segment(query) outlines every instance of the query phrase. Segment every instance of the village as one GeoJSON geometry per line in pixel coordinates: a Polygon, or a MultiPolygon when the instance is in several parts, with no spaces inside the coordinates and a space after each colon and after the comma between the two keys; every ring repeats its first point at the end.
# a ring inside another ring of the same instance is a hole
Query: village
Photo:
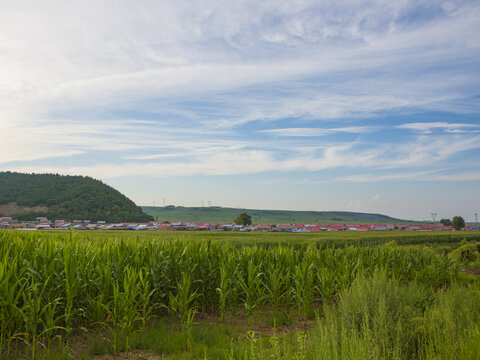
{"type": "MultiPolygon", "coordinates": [[[[446,226],[441,224],[431,223],[401,224],[262,224],[240,225],[229,223],[187,222],[179,222],[157,221],[145,223],[130,223],[126,222],[118,223],[107,223],[104,221],[93,222],[89,220],[73,220],[69,222],[64,220],[57,220],[51,221],[44,217],[38,217],[35,221],[21,222],[11,217],[0,217],[0,229],[37,230],[122,230],[145,231],[227,231],[250,232],[289,232],[296,233],[330,231],[418,231],[450,231],[455,229],[451,226],[446,226]]],[[[472,225],[466,226],[461,230],[480,231],[480,225],[472,225]]]]}

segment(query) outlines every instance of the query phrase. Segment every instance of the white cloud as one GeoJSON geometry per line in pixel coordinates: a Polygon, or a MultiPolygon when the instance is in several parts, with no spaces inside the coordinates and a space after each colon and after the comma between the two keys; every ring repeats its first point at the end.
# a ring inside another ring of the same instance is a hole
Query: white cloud
{"type": "MultiPolygon", "coordinates": [[[[386,175],[371,174],[355,175],[350,175],[336,179],[336,181],[341,181],[357,183],[381,182],[392,181],[427,181],[431,182],[446,181],[476,181],[480,180],[480,172],[466,172],[463,170],[456,170],[455,173],[444,175],[438,173],[440,172],[436,170],[434,171],[406,172],[404,173],[394,173],[386,175]]],[[[373,197],[370,201],[380,200],[373,197]]]]}
{"type": "Polygon", "coordinates": [[[417,131],[428,134],[432,132],[432,130],[437,129],[447,132],[452,133],[461,133],[466,132],[475,133],[479,130],[471,130],[472,128],[476,128],[480,127],[480,125],[460,123],[438,122],[425,122],[423,123],[408,123],[397,126],[399,128],[412,130],[417,131]]]}
{"type": "Polygon", "coordinates": [[[400,180],[409,181],[416,181],[424,179],[428,175],[432,173],[428,171],[421,171],[419,172],[391,173],[386,175],[372,174],[353,175],[349,175],[344,177],[338,178],[337,181],[341,181],[358,183],[371,182],[375,182],[396,181],[400,180]]]}
{"type": "Polygon", "coordinates": [[[353,212],[355,212],[364,211],[361,200],[360,202],[359,200],[356,201],[350,201],[347,205],[347,210],[353,212]]]}
{"type": "Polygon", "coordinates": [[[364,126],[350,126],[352,127],[334,128],[329,129],[327,128],[288,128],[274,129],[262,130],[261,132],[273,134],[279,136],[303,137],[314,136],[323,136],[338,133],[351,133],[360,134],[370,132],[374,130],[374,127],[364,126]]]}
{"type": "Polygon", "coordinates": [[[440,181],[480,181],[480,172],[476,171],[478,172],[458,172],[453,174],[445,175],[440,175],[435,178],[435,180],[440,181]]]}

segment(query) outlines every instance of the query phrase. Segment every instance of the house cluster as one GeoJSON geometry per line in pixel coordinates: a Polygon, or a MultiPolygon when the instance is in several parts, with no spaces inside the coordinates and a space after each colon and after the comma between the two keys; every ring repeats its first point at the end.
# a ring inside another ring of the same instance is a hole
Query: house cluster
{"type": "MultiPolygon", "coordinates": [[[[107,223],[103,221],[92,222],[89,220],[73,220],[69,222],[62,220],[57,220],[51,221],[43,217],[39,217],[35,221],[27,222],[20,222],[10,217],[0,217],[0,228],[41,230],[54,229],[95,230],[146,230],[169,231],[220,231],[259,232],[290,232],[295,233],[329,231],[402,231],[406,230],[423,231],[436,231],[453,230],[452,226],[444,226],[440,224],[397,224],[393,225],[377,224],[327,224],[323,225],[315,224],[273,224],[239,225],[228,223],[184,222],[161,222],[137,223],[107,223]]],[[[467,226],[463,230],[480,230],[480,226],[473,225],[467,226]]]]}

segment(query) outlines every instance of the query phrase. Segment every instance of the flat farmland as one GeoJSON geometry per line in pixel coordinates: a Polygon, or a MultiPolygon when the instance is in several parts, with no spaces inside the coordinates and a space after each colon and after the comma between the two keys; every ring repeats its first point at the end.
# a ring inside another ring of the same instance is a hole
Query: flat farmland
{"type": "MultiPolygon", "coordinates": [[[[471,241],[480,241],[480,232],[474,231],[469,232],[465,231],[372,231],[365,232],[345,231],[333,231],[300,233],[278,232],[248,232],[214,231],[127,231],[104,231],[100,230],[92,231],[84,231],[74,231],[75,236],[87,238],[108,240],[125,238],[138,239],[176,240],[181,239],[185,240],[200,241],[210,240],[214,242],[222,242],[237,243],[241,245],[256,245],[283,244],[288,246],[315,244],[334,247],[342,247],[352,245],[366,246],[371,245],[381,245],[395,240],[399,245],[434,244],[440,244],[457,243],[465,239],[471,241]]],[[[69,230],[63,231],[54,230],[46,233],[53,234],[69,234],[69,230]]]]}
{"type": "Polygon", "coordinates": [[[322,359],[342,358],[401,359],[475,359],[480,350],[480,295],[476,272],[479,267],[478,247],[480,234],[472,232],[340,232],[302,233],[146,232],[130,231],[38,232],[0,231],[0,346],[5,358],[107,358],[114,355],[130,358],[251,359],[277,358],[322,359]]]}

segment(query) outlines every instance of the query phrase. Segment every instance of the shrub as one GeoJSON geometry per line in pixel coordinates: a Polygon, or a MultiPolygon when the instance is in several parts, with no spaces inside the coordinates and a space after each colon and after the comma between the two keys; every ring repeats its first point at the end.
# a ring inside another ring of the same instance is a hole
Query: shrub
{"type": "Polygon", "coordinates": [[[461,262],[472,262],[476,261],[479,257],[479,252],[478,254],[477,246],[474,244],[466,244],[461,246],[455,250],[450,254],[452,258],[456,261],[461,262]]]}

